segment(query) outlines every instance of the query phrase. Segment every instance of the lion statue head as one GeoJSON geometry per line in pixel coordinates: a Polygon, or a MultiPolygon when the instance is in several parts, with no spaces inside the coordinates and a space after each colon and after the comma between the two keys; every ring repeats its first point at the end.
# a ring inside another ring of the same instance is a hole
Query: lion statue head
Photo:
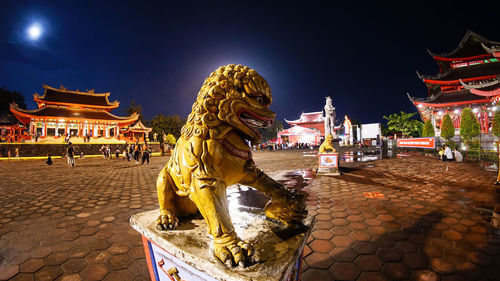
{"type": "Polygon", "coordinates": [[[204,138],[216,138],[229,127],[235,128],[241,137],[249,141],[253,144],[260,143],[262,137],[258,129],[271,126],[275,117],[275,113],[269,109],[272,99],[271,89],[265,79],[259,75],[256,71],[245,66],[230,64],[231,65],[222,66],[212,73],[204,82],[198,94],[196,102],[192,105],[192,111],[189,115],[186,123],[182,129],[182,137],[187,139],[193,136],[204,138]]]}

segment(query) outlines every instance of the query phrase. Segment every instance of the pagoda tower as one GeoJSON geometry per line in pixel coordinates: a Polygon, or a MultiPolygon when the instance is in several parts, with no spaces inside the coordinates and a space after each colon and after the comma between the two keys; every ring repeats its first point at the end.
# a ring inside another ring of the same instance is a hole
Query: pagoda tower
{"type": "Polygon", "coordinates": [[[439,135],[444,114],[449,114],[456,129],[460,129],[460,117],[463,107],[471,107],[479,122],[483,133],[489,133],[491,129],[492,115],[497,108],[496,104],[500,99],[500,42],[491,41],[470,30],[468,30],[455,50],[444,54],[436,54],[428,50],[429,54],[436,62],[439,68],[439,73],[435,75],[422,75],[417,72],[417,76],[424,82],[428,90],[428,98],[418,98],[407,96],[416,107],[423,121],[430,120],[439,135]]]}

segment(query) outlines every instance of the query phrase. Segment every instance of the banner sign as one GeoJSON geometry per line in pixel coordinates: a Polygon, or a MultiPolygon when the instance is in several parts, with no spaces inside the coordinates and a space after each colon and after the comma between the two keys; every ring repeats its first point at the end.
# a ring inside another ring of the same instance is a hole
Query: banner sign
{"type": "Polygon", "coordinates": [[[419,148],[430,149],[435,149],[435,138],[433,137],[430,137],[426,138],[416,138],[398,139],[397,142],[397,147],[419,148]]]}
{"type": "Polygon", "coordinates": [[[338,166],[338,155],[337,153],[333,153],[331,154],[319,154],[319,168],[337,168],[338,166]]]}

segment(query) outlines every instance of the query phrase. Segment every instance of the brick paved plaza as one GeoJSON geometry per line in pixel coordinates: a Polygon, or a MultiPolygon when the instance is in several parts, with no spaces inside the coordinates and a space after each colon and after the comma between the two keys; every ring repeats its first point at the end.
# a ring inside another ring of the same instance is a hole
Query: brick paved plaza
{"type": "MultiPolygon", "coordinates": [[[[342,163],[345,173],[338,177],[319,176],[308,181],[309,185],[302,189],[308,193],[308,209],[318,220],[306,247],[302,280],[500,280],[500,237],[486,220],[488,214],[479,212],[481,207],[490,207],[499,199],[493,184],[497,173],[483,169],[475,163],[444,163],[432,158],[414,156],[365,162],[342,163]],[[369,199],[364,194],[369,192],[384,194],[369,199]]],[[[157,208],[155,184],[157,175],[168,158],[156,157],[149,166],[97,158],[78,160],[76,168],[69,168],[63,160],[56,160],[52,167],[45,166],[41,160],[0,162],[0,280],[150,280],[139,234],[129,227],[128,217],[134,213],[157,208]]],[[[289,152],[256,152],[254,156],[259,166],[271,175],[314,168],[317,158],[299,151],[289,152]]]]}

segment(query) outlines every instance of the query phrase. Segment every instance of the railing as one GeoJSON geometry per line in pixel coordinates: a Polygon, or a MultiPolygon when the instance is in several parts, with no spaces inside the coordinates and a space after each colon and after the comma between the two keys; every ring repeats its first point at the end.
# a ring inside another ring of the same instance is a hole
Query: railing
{"type": "MultiPolygon", "coordinates": [[[[457,136],[448,141],[439,137],[435,138],[436,149],[427,149],[413,148],[409,149],[405,148],[400,148],[405,150],[418,151],[428,153],[437,154],[437,149],[447,144],[452,150],[456,148],[459,152],[460,151],[465,159],[482,162],[499,163],[499,146],[498,138],[490,134],[482,134],[479,138],[479,136],[467,141],[462,140],[457,136]]],[[[395,140],[384,140],[383,144],[383,148],[396,149],[397,147],[395,140]]]]}

